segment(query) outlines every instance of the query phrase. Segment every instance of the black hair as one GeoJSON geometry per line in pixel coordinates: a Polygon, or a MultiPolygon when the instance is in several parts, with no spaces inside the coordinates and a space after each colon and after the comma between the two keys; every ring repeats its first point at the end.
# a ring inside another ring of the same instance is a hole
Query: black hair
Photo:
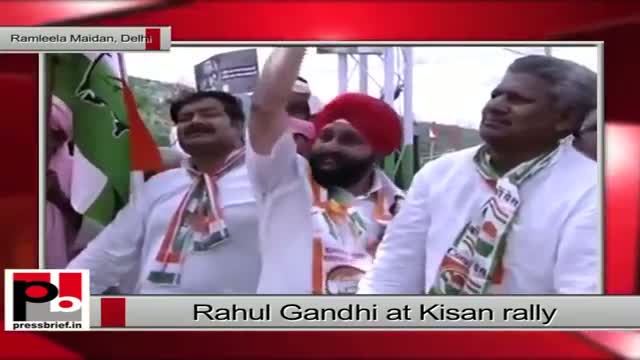
{"type": "Polygon", "coordinates": [[[585,67],[574,62],[549,56],[539,55],[530,55],[515,60],[508,68],[508,72],[528,74],[546,81],[551,85],[551,95],[557,107],[561,110],[573,110],[578,119],[576,126],[575,131],[579,130],[584,120],[589,113],[597,107],[597,77],[596,73],[585,67]]]}
{"type": "Polygon", "coordinates": [[[200,100],[210,98],[216,99],[222,103],[224,107],[224,111],[234,124],[244,124],[245,118],[242,102],[240,99],[229,93],[221,91],[199,91],[197,92],[191,92],[180,97],[171,103],[170,110],[170,115],[173,122],[177,123],[179,111],[185,106],[200,100]]]}

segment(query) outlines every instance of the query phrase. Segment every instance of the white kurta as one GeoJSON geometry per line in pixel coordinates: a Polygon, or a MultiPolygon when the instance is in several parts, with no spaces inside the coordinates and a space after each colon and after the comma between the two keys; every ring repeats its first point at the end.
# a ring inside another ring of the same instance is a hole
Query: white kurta
{"type": "MultiPolygon", "coordinates": [[[[597,164],[579,153],[569,145],[562,144],[557,161],[524,183],[520,190],[521,207],[517,218],[507,239],[504,260],[504,275],[500,293],[507,294],[595,294],[601,292],[602,242],[599,230],[600,215],[597,164]]],[[[391,223],[379,248],[373,268],[360,283],[359,294],[422,294],[431,287],[444,255],[463,227],[491,195],[492,191],[477,172],[473,160],[477,147],[446,155],[425,165],[416,175],[400,212],[391,223]]]]}
{"type": "MultiPolygon", "coordinates": [[[[296,154],[296,146],[290,133],[285,133],[274,146],[270,155],[266,156],[255,153],[249,144],[247,148],[247,166],[250,178],[254,185],[260,222],[259,228],[262,260],[262,270],[258,292],[269,294],[311,294],[313,289],[312,282],[313,272],[312,268],[314,228],[312,213],[313,196],[309,178],[307,160],[296,154]]],[[[380,239],[385,228],[374,220],[374,200],[371,196],[365,195],[356,198],[352,205],[364,219],[367,231],[367,239],[380,239]]],[[[377,174],[369,195],[380,189],[384,185],[393,187],[381,172],[377,174]]],[[[325,241],[324,245],[327,252],[342,250],[361,252],[365,249],[344,249],[335,244],[325,241]]],[[[367,271],[373,263],[371,257],[366,261],[353,261],[351,266],[367,271]]],[[[330,256],[329,252],[325,256],[325,264],[331,265],[330,256]]],[[[400,189],[394,188],[398,195],[403,195],[400,189]]]]}
{"type": "Polygon", "coordinates": [[[106,227],[68,267],[74,269],[90,269],[91,293],[99,294],[109,287],[116,285],[125,280],[125,276],[138,269],[137,285],[133,293],[152,294],[252,294],[256,292],[260,268],[260,259],[258,250],[256,205],[245,165],[233,169],[218,180],[220,192],[219,200],[230,235],[228,240],[208,252],[201,254],[186,253],[180,285],[172,287],[150,283],[146,279],[160,247],[171,219],[193,181],[185,169],[181,168],[164,172],[153,177],[136,193],[133,200],[121,211],[110,225],[106,227]]]}

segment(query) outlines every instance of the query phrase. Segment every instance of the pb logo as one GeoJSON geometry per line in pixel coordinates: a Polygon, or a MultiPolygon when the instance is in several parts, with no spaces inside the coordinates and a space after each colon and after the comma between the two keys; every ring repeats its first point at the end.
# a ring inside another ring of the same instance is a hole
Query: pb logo
{"type": "Polygon", "coordinates": [[[5,270],[5,330],[89,330],[89,303],[90,299],[88,270],[5,270]]]}

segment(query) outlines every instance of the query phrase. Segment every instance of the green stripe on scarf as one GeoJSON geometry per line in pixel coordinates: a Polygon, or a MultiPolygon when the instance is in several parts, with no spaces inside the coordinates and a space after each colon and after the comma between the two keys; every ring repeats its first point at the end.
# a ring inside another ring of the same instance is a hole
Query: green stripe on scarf
{"type": "Polygon", "coordinates": [[[477,170],[484,180],[496,184],[494,193],[484,204],[478,217],[467,223],[454,241],[453,245],[447,252],[438,271],[432,287],[426,293],[444,295],[477,294],[483,294],[487,292],[494,277],[497,267],[501,263],[507,246],[506,242],[516,218],[520,207],[519,189],[522,184],[552,164],[560,150],[560,146],[550,152],[520,164],[500,177],[491,164],[491,159],[487,146],[481,146],[473,158],[477,170]],[[488,233],[485,229],[491,229],[492,234],[488,233]],[[469,249],[470,243],[475,251],[469,249]],[[463,243],[462,238],[467,238],[463,243]]]}

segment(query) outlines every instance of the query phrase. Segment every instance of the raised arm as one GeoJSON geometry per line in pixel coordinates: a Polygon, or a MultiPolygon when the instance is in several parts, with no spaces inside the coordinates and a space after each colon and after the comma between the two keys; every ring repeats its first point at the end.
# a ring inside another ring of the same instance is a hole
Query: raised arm
{"type": "Polygon", "coordinates": [[[285,112],[287,103],[296,79],[298,75],[305,52],[305,48],[301,47],[276,48],[266,62],[252,99],[250,120],[248,128],[250,145],[255,152],[260,155],[270,155],[275,144],[286,131],[288,126],[287,117],[285,112]]]}
{"type": "Polygon", "coordinates": [[[304,47],[277,48],[271,55],[264,66],[262,74],[253,97],[251,113],[247,133],[248,142],[246,158],[248,173],[259,202],[277,189],[304,179],[305,173],[300,170],[301,158],[297,156],[296,145],[288,129],[289,125],[286,106],[299,71],[305,52],[304,47]]]}

